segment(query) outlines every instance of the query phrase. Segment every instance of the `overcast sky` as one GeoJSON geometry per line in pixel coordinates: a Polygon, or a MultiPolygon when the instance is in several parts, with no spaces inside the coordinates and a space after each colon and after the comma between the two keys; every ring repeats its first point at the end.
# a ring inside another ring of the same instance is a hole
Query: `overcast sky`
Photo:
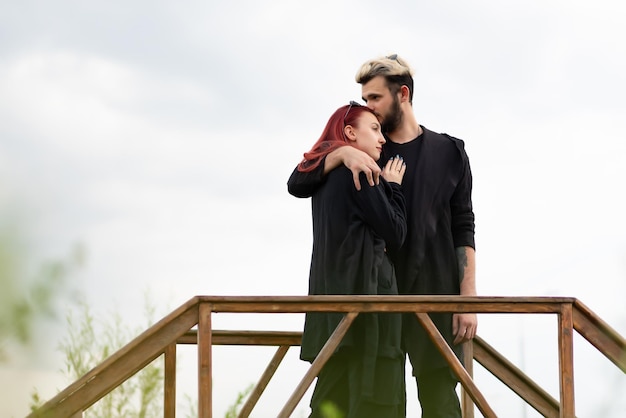
{"type": "MultiPolygon", "coordinates": [[[[77,278],[79,289],[97,314],[118,311],[132,323],[141,323],[146,290],[164,315],[195,295],[306,295],[311,246],[310,201],[289,196],[285,185],[291,170],[318,137],[332,111],[361,95],[353,76],[362,61],[396,52],[415,68],[414,108],[419,122],[430,129],[465,139],[474,177],[478,290],[481,295],[570,296],[578,298],[622,334],[626,336],[626,186],[626,135],[623,130],[626,113],[626,5],[616,0],[575,1],[336,1],[297,2],[284,0],[84,2],[2,1],[0,5],[0,211],[19,212],[34,252],[41,258],[64,258],[75,244],[84,246],[88,258],[77,278]]],[[[480,315],[479,333],[558,398],[555,318],[480,315]]],[[[625,374],[578,338],[575,350],[578,416],[622,416],[625,374]]],[[[38,386],[47,398],[66,385],[53,379],[61,365],[20,362],[0,372],[0,394],[11,388],[20,406],[0,401],[0,415],[26,415],[30,388],[38,386]],[[15,376],[34,376],[21,388],[14,386],[15,376]]],[[[265,365],[249,361],[222,362],[215,370],[215,414],[221,416],[238,391],[257,379],[265,365]]],[[[535,415],[486,374],[478,384],[498,414],[509,417],[535,415]]],[[[290,317],[280,323],[264,316],[260,319],[216,319],[216,326],[300,330],[302,317],[290,317]]],[[[297,382],[305,369],[294,348],[289,358],[291,382],[297,382]]],[[[414,386],[409,388],[410,411],[416,411],[414,386]]],[[[234,348],[224,358],[251,355],[234,348]]],[[[258,412],[260,417],[272,415],[271,404],[258,412]]],[[[283,388],[271,399],[287,400],[283,388]]],[[[56,343],[42,344],[52,352],[56,343]]]]}

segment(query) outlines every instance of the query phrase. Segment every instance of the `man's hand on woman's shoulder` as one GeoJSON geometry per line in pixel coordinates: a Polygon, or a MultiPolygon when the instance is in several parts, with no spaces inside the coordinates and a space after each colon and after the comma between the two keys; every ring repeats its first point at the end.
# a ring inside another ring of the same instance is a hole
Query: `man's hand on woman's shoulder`
{"type": "Polygon", "coordinates": [[[328,154],[325,161],[324,172],[328,173],[341,164],[345,165],[352,173],[355,186],[357,190],[361,190],[361,186],[359,178],[359,173],[364,173],[370,186],[378,185],[381,170],[375,160],[366,153],[352,146],[347,145],[339,148],[328,154]]]}

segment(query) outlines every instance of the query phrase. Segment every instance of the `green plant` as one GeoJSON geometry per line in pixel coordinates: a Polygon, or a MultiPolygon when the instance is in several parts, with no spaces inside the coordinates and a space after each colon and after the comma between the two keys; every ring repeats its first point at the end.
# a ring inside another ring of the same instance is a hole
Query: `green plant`
{"type": "MultiPolygon", "coordinates": [[[[88,305],[82,304],[78,313],[70,312],[67,317],[68,333],[58,347],[65,354],[64,375],[71,381],[75,381],[123,346],[142,330],[129,330],[119,313],[107,316],[105,322],[98,322],[91,312],[88,305]]],[[[163,394],[163,379],[164,369],[161,358],[154,361],[93,405],[84,412],[84,417],[105,418],[142,418],[159,416],[163,394]]],[[[36,390],[31,397],[31,409],[35,410],[42,403],[36,390]]],[[[155,309],[147,303],[148,323],[150,321],[155,309]]]]}
{"type": "MultiPolygon", "coordinates": [[[[66,357],[62,372],[69,381],[76,381],[145,329],[130,330],[120,315],[116,313],[106,316],[100,321],[94,316],[88,305],[83,303],[79,307],[79,311],[71,311],[67,316],[68,333],[58,347],[66,357]]],[[[160,357],[147,366],[86,410],[83,415],[84,418],[143,418],[161,416],[162,410],[164,367],[160,357]]],[[[254,388],[252,384],[240,392],[225,414],[225,418],[236,418],[246,398],[254,388]]],[[[182,415],[191,418],[197,416],[197,400],[184,393],[186,414],[182,415]]],[[[44,403],[35,389],[31,395],[30,409],[34,411],[44,403]]],[[[146,312],[148,319],[146,328],[150,326],[155,310],[146,297],[146,312]]],[[[329,416],[329,418],[339,418],[339,416],[329,416]]]]}
{"type": "Polygon", "coordinates": [[[8,347],[10,343],[20,346],[30,346],[34,327],[36,323],[56,316],[58,299],[69,289],[67,279],[75,269],[83,263],[84,253],[82,247],[76,246],[66,259],[43,262],[38,270],[34,272],[29,271],[28,266],[34,263],[27,247],[22,243],[23,238],[18,227],[9,228],[4,225],[0,225],[0,290],[0,357],[0,362],[7,362],[10,357],[8,347]]]}

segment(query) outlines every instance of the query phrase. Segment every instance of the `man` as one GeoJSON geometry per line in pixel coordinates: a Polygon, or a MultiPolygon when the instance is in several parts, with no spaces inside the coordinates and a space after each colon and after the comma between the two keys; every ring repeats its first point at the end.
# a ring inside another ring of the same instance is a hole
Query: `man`
{"type": "MultiPolygon", "coordinates": [[[[472,179],[470,167],[463,141],[448,135],[433,132],[418,123],[412,109],[413,87],[412,71],[405,61],[394,55],[371,60],[363,64],[356,75],[356,80],[362,87],[362,98],[378,117],[387,141],[383,148],[383,155],[379,161],[384,162],[399,155],[407,165],[402,188],[406,200],[408,233],[403,247],[391,255],[395,265],[400,294],[439,294],[476,296],[475,269],[474,216],[471,197],[472,179]]],[[[413,314],[405,314],[403,325],[403,347],[410,359],[418,387],[418,394],[423,418],[440,417],[461,417],[460,405],[455,389],[458,381],[413,314]]],[[[356,189],[369,186],[359,184],[359,172],[365,172],[370,187],[377,183],[380,169],[375,161],[352,147],[342,147],[327,155],[323,167],[313,173],[294,173],[288,183],[289,193],[299,197],[308,197],[323,181],[324,175],[342,163],[352,171],[356,189]]],[[[429,316],[460,359],[462,352],[462,343],[470,340],[476,335],[477,319],[475,314],[450,314],[436,313],[429,316]]]]}

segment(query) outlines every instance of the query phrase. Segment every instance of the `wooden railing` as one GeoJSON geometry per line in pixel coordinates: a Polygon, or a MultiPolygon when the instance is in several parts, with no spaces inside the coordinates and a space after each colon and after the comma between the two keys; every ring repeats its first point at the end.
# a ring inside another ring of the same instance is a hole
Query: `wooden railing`
{"type": "Polygon", "coordinates": [[[175,418],[176,368],[176,344],[198,344],[198,414],[200,418],[212,418],[212,345],[269,345],[279,347],[242,409],[239,417],[248,417],[290,347],[300,345],[301,332],[219,331],[212,329],[212,314],[221,312],[234,313],[280,313],[335,312],[345,313],[344,318],[281,410],[276,412],[278,417],[289,417],[358,314],[366,312],[405,312],[414,313],[460,380],[463,390],[463,412],[465,418],[473,418],[474,404],[485,417],[496,417],[495,413],[472,379],[472,357],[545,417],[575,417],[573,361],[573,329],[578,332],[626,374],[626,340],[575,298],[551,297],[472,297],[450,296],[317,296],[285,297],[258,296],[243,297],[196,296],[168,315],[40,407],[27,418],[82,418],[82,412],[158,357],[164,355],[165,362],[164,395],[164,418],[175,418]],[[432,312],[516,313],[553,314],[558,317],[559,401],[554,399],[527,376],[478,336],[467,348],[466,369],[460,363],[434,326],[428,314],[432,312]]]}

